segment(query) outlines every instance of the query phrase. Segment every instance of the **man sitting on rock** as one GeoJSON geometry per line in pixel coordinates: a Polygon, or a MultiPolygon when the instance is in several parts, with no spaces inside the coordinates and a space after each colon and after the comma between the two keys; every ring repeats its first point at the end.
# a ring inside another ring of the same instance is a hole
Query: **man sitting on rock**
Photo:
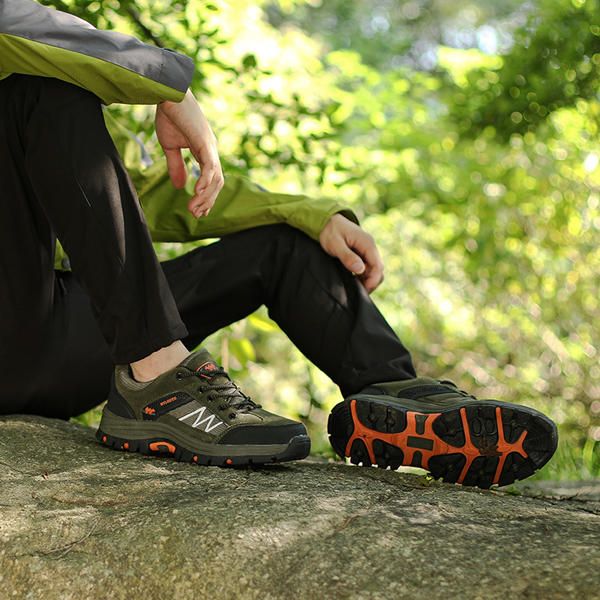
{"type": "Polygon", "coordinates": [[[27,0],[5,0],[0,6],[0,154],[3,182],[0,204],[2,288],[0,294],[1,375],[0,414],[25,413],[64,418],[79,414],[107,399],[97,437],[104,444],[115,449],[163,455],[204,465],[247,465],[300,459],[307,456],[311,444],[303,424],[267,412],[246,395],[203,348],[190,353],[208,335],[266,305],[271,316],[308,359],[330,376],[346,398],[331,411],[328,428],[333,449],[356,464],[396,468],[402,465],[420,466],[445,481],[487,487],[527,477],[550,459],[558,443],[555,425],[533,409],[493,400],[478,401],[449,382],[416,376],[410,355],[368,296],[382,281],[383,265],[372,237],[362,230],[352,212],[334,201],[270,193],[237,176],[223,179],[214,136],[189,87],[194,68],[191,59],[118,33],[98,30],[82,20],[27,0]],[[127,135],[106,114],[111,138],[100,105],[113,103],[156,104],[156,132],[167,161],[127,171],[116,148],[127,135]],[[214,237],[223,239],[160,264],[151,241],[189,241],[214,237]],[[187,177],[180,149],[189,148],[202,170],[191,199],[183,189],[187,177]]]}

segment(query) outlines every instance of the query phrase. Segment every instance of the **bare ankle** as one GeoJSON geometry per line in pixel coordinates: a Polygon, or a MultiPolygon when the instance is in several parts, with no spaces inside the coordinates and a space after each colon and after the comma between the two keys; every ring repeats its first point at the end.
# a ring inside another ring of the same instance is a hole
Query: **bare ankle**
{"type": "Polygon", "coordinates": [[[183,361],[190,353],[181,341],[177,340],[168,346],[162,348],[143,358],[130,364],[135,380],[142,382],[150,381],[163,373],[173,368],[183,361]]]}

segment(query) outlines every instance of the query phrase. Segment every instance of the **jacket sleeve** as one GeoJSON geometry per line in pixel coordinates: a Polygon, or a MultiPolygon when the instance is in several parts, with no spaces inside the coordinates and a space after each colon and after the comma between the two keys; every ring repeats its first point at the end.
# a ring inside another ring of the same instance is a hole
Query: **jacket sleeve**
{"type": "MultiPolygon", "coordinates": [[[[165,161],[160,161],[144,171],[128,170],[138,191],[140,201],[153,242],[186,242],[219,237],[257,226],[281,223],[286,223],[302,231],[316,240],[332,215],[339,212],[357,224],[359,220],[353,211],[334,200],[312,198],[302,195],[270,193],[241,175],[226,175],[225,184],[208,216],[197,219],[186,209],[191,195],[184,190],[176,190],[170,182],[165,161]]],[[[55,260],[55,269],[70,270],[69,259],[57,240],[55,260]]]]}
{"type": "Polygon", "coordinates": [[[0,71],[2,75],[17,73],[57,78],[84,88],[97,95],[103,103],[154,104],[164,100],[181,101],[189,87],[194,70],[192,59],[172,51],[145,44],[134,37],[111,31],[100,30],[83,20],[72,15],[43,6],[32,0],[0,0],[0,71]]]}
{"type": "MultiPolygon", "coordinates": [[[[340,213],[359,225],[357,215],[349,208],[331,199],[320,199],[299,195],[270,193],[241,175],[226,175],[224,187],[209,215],[196,219],[186,210],[190,195],[183,190],[177,190],[171,186],[165,163],[153,166],[142,179],[134,174],[133,179],[140,192],[139,197],[153,242],[187,242],[220,237],[257,226],[281,223],[286,223],[302,231],[317,241],[322,230],[333,214],[340,213]]],[[[57,239],[54,269],[70,270],[70,261],[57,239]]]]}
{"type": "MultiPolygon", "coordinates": [[[[186,209],[191,195],[186,189],[177,189],[172,186],[164,158],[145,168],[139,166],[150,160],[141,142],[133,134],[111,115],[109,110],[104,110],[106,124],[137,191],[149,231],[154,242],[187,242],[219,237],[257,226],[280,223],[286,223],[302,231],[316,240],[332,215],[338,212],[359,225],[356,213],[336,200],[268,192],[245,177],[237,174],[226,174],[224,186],[208,216],[197,219],[186,209]]],[[[57,240],[55,260],[55,269],[70,270],[69,259],[57,240]]],[[[188,182],[193,185],[193,177],[188,182]]]]}
{"type": "Polygon", "coordinates": [[[332,214],[341,213],[357,224],[358,219],[352,210],[331,199],[311,198],[306,196],[270,192],[253,183],[246,177],[236,174],[225,174],[225,184],[208,216],[197,219],[186,209],[191,195],[184,190],[178,190],[173,187],[169,178],[165,160],[160,160],[142,174],[132,174],[153,242],[184,242],[217,237],[258,226],[279,223],[286,223],[304,232],[316,241],[332,214]]]}
{"type": "MultiPolygon", "coordinates": [[[[341,213],[349,219],[358,224],[359,220],[354,212],[346,206],[332,199],[268,192],[242,175],[225,173],[225,184],[208,216],[197,219],[186,209],[191,195],[189,190],[174,188],[169,177],[164,158],[144,169],[141,165],[150,161],[141,142],[106,109],[104,113],[107,127],[136,188],[153,242],[185,242],[222,236],[261,225],[285,223],[297,228],[316,240],[331,216],[336,213],[341,213]]],[[[193,184],[193,177],[189,177],[189,184],[193,184]]]]}

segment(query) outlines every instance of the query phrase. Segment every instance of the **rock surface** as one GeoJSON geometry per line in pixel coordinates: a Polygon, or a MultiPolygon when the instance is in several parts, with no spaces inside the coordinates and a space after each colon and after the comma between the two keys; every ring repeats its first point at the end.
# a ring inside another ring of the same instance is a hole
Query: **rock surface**
{"type": "Polygon", "coordinates": [[[519,496],[496,491],[482,491],[432,482],[421,476],[312,461],[252,470],[206,468],[109,450],[97,444],[90,429],[43,418],[0,417],[0,598],[54,599],[121,598],[218,598],[303,599],[386,598],[600,598],[600,491],[592,481],[588,495],[536,488],[536,495],[551,494],[551,498],[519,496]]]}

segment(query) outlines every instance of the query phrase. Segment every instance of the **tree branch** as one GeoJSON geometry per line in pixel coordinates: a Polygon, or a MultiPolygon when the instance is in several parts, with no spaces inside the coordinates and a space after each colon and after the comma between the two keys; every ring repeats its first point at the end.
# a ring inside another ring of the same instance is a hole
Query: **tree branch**
{"type": "Polygon", "coordinates": [[[160,39],[142,22],[140,13],[137,9],[129,3],[121,3],[125,11],[134,22],[142,33],[151,40],[154,44],[160,48],[163,48],[164,46],[160,39]]]}

